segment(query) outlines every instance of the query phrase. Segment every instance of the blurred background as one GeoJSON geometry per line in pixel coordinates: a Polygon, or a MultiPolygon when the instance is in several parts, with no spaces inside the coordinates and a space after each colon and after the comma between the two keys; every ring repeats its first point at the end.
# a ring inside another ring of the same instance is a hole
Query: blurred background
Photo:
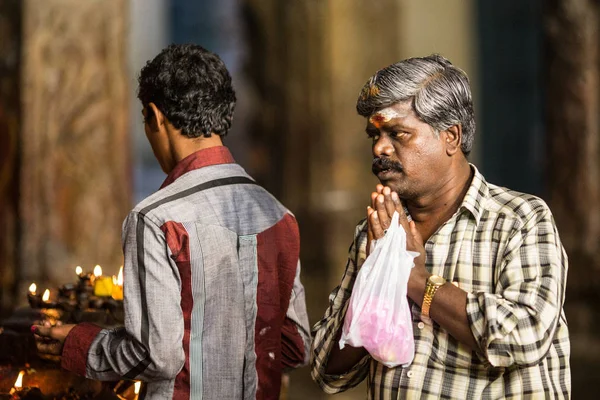
{"type": "MultiPolygon", "coordinates": [[[[543,197],[552,209],[571,262],[565,307],[571,331],[573,398],[596,398],[595,384],[600,376],[600,171],[599,1],[593,0],[377,0],[289,0],[0,0],[0,307],[3,317],[26,302],[26,288],[32,280],[54,286],[73,280],[76,264],[89,271],[97,263],[114,275],[121,264],[120,223],[133,205],[158,188],[164,178],[144,137],[140,104],[136,98],[137,74],[144,64],[169,43],[195,42],[220,55],[232,74],[238,97],[234,126],[226,140],[237,161],[296,215],[301,228],[303,275],[312,325],[319,320],[328,304],[327,295],[340,281],[356,223],[363,218],[370,193],[377,181],[370,173],[370,143],[364,132],[365,121],[355,113],[355,101],[362,86],[375,71],[403,58],[439,53],[467,72],[472,84],[478,121],[475,149],[471,157],[488,181],[543,197]]],[[[326,399],[304,369],[292,373],[288,399],[326,399]]],[[[335,398],[364,399],[365,385],[335,398]]]]}

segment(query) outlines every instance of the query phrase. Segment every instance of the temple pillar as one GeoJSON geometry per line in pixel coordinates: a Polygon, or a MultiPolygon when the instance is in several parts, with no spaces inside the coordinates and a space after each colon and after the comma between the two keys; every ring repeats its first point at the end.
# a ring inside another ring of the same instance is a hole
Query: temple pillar
{"type": "MultiPolygon", "coordinates": [[[[121,224],[131,204],[130,151],[128,132],[129,90],[127,76],[126,40],[127,4],[126,0],[48,0],[41,2],[33,0],[7,0],[0,3],[0,35],[2,39],[0,55],[0,130],[2,134],[0,169],[1,256],[0,267],[5,306],[12,288],[28,285],[32,280],[54,286],[72,280],[76,264],[90,270],[96,264],[102,265],[107,273],[116,273],[122,262],[120,235],[121,224]]],[[[18,295],[18,301],[24,300],[24,296],[18,295]]]]}

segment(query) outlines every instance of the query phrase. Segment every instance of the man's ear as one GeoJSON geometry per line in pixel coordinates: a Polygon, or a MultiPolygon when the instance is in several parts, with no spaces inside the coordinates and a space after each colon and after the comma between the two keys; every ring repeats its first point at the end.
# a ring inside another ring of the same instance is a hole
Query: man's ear
{"type": "Polygon", "coordinates": [[[450,156],[461,150],[462,140],[462,129],[461,125],[453,125],[440,133],[446,147],[446,153],[450,156]]]}
{"type": "Polygon", "coordinates": [[[155,130],[160,130],[161,127],[165,128],[164,127],[166,120],[165,116],[155,104],[151,102],[148,104],[146,112],[147,112],[147,121],[150,126],[155,130]]]}

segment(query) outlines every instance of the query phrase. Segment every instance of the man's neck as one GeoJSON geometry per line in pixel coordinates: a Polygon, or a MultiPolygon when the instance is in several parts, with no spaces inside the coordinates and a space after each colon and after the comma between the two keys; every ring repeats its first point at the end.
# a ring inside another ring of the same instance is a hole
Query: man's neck
{"type": "Polygon", "coordinates": [[[220,135],[212,134],[209,138],[201,136],[197,138],[189,138],[182,136],[172,141],[171,152],[172,150],[172,157],[176,164],[185,158],[194,153],[201,150],[213,147],[221,146],[223,145],[220,135]]]}
{"type": "Polygon", "coordinates": [[[416,199],[406,201],[406,205],[410,214],[423,238],[425,242],[443,224],[450,219],[460,206],[470,186],[473,173],[469,164],[466,161],[455,174],[450,175],[434,193],[426,195],[416,199]]]}

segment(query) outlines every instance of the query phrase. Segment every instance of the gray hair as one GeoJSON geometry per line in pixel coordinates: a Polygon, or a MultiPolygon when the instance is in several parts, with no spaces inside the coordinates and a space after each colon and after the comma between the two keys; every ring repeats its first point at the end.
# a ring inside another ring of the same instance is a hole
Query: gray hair
{"type": "Polygon", "coordinates": [[[399,102],[412,101],[412,107],[419,119],[428,124],[438,133],[454,125],[462,125],[462,143],[461,150],[467,156],[472,148],[476,127],[471,92],[468,78],[464,71],[452,65],[450,61],[437,53],[426,57],[410,58],[391,65],[379,71],[369,79],[362,89],[358,99],[356,107],[358,114],[367,117],[379,110],[399,102]]]}

